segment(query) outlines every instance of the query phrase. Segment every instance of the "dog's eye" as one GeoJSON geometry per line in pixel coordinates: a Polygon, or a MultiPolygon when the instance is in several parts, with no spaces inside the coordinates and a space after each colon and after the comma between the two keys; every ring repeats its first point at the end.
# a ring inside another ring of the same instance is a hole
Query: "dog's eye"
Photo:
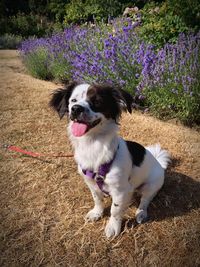
{"type": "Polygon", "coordinates": [[[72,99],[71,102],[75,102],[74,103],[78,101],[76,99],[72,99]]]}

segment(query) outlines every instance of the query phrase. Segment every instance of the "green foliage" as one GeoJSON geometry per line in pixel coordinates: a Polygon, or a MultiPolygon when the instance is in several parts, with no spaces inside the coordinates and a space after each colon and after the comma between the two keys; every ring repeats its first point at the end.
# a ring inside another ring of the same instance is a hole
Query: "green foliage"
{"type": "Polygon", "coordinates": [[[38,48],[38,49],[27,55],[25,59],[24,57],[24,62],[31,75],[37,78],[48,80],[53,78],[50,70],[49,63],[49,58],[48,53],[45,48],[38,48]]]}
{"type": "MultiPolygon", "coordinates": [[[[154,81],[158,78],[159,82],[153,82],[152,85],[147,85],[143,92],[146,98],[146,103],[149,107],[152,113],[158,117],[162,119],[166,119],[177,118],[182,122],[187,125],[192,125],[193,123],[200,124],[200,72],[199,63],[200,59],[199,42],[193,42],[191,38],[189,41],[178,46],[180,52],[177,58],[169,51],[165,50],[166,54],[169,54],[165,58],[165,69],[161,63],[157,67],[157,77],[153,77],[154,81]],[[159,69],[164,69],[162,76],[159,77],[159,69]],[[189,46],[191,51],[185,54],[185,50],[189,51],[189,46]],[[182,59],[178,61],[178,57],[182,57],[182,59]]],[[[195,39],[198,40],[198,35],[195,39]]]]}
{"type": "Polygon", "coordinates": [[[58,0],[21,0],[17,1],[7,0],[1,0],[0,5],[0,34],[2,35],[6,33],[21,35],[24,37],[35,36],[39,37],[50,34],[54,31],[59,31],[70,24],[79,24],[91,21],[92,22],[98,22],[102,21],[107,22],[109,17],[114,18],[122,15],[125,7],[131,7],[138,6],[142,15],[142,25],[140,28],[141,35],[149,42],[155,42],[160,46],[161,46],[168,41],[174,42],[180,32],[184,32],[191,28],[196,30],[200,28],[200,2],[197,0],[163,0],[154,2],[152,1],[137,0],[133,1],[127,0],[58,0]],[[155,11],[158,6],[159,10],[155,11]]]}
{"type": "Polygon", "coordinates": [[[85,22],[89,20],[92,21],[95,19],[95,21],[99,21],[104,19],[107,20],[109,16],[118,16],[122,11],[122,1],[112,0],[114,1],[104,0],[89,0],[83,1],[75,0],[71,0],[66,6],[66,15],[64,16],[64,20],[65,24],[74,23],[81,23],[85,22]]]}
{"type": "Polygon", "coordinates": [[[20,35],[26,38],[30,36],[35,36],[40,37],[52,32],[53,28],[51,22],[50,24],[46,18],[47,17],[43,17],[36,15],[32,14],[32,13],[27,15],[23,13],[16,13],[18,14],[9,17],[0,19],[0,21],[2,26],[0,32],[0,34],[8,33],[9,34],[20,35]]]}
{"type": "Polygon", "coordinates": [[[55,23],[62,23],[64,19],[65,11],[65,7],[67,3],[68,5],[69,1],[67,0],[50,0],[48,4],[48,11],[49,17],[55,21],[57,22],[55,23]]]}
{"type": "Polygon", "coordinates": [[[30,35],[34,35],[37,29],[37,22],[35,18],[35,16],[31,15],[27,15],[20,13],[19,13],[15,16],[10,17],[10,24],[12,28],[12,29],[16,34],[20,34],[23,36],[27,37],[30,35]]]}
{"type": "Polygon", "coordinates": [[[22,36],[18,35],[9,34],[5,34],[2,36],[0,36],[0,49],[14,49],[18,48],[20,44],[23,40],[22,36]]]}
{"type": "Polygon", "coordinates": [[[41,47],[36,49],[31,53],[30,53],[23,58],[23,61],[30,74],[35,77],[40,79],[47,80],[52,80],[54,79],[56,81],[63,82],[67,81],[71,79],[71,74],[70,70],[71,68],[68,62],[64,58],[62,54],[59,55],[55,57],[54,56],[49,54],[49,51],[48,51],[44,48],[41,47]]]}
{"type": "Polygon", "coordinates": [[[130,24],[124,27],[122,32],[117,26],[118,20],[114,23],[116,31],[113,35],[109,34],[113,29],[112,25],[100,24],[101,28],[97,27],[69,27],[68,32],[66,29],[64,34],[57,34],[50,38],[36,40],[28,43],[24,47],[24,61],[31,74],[36,77],[42,79],[54,79],[60,81],[64,81],[74,79],[90,82],[103,82],[106,80],[113,81],[120,84],[126,90],[135,95],[136,102],[143,106],[148,107],[152,113],[162,119],[177,118],[181,121],[186,124],[200,123],[200,75],[199,60],[200,56],[199,45],[199,38],[200,34],[188,35],[180,35],[178,41],[175,45],[167,44],[156,53],[153,49],[152,45],[146,46],[132,31],[127,39],[127,28],[132,24],[130,20],[130,24]],[[137,55],[138,59],[133,61],[129,55],[137,55]],[[113,55],[108,52],[113,50],[113,55]],[[112,50],[108,49],[112,44],[112,50]]]}
{"type": "Polygon", "coordinates": [[[49,0],[28,0],[28,6],[31,14],[32,13],[37,14],[43,16],[47,16],[48,12],[48,6],[49,0]]]}
{"type": "Polygon", "coordinates": [[[64,59],[62,54],[56,58],[52,58],[50,65],[49,70],[53,79],[60,82],[65,82],[71,79],[71,73],[70,71],[71,67],[67,61],[67,60],[64,59]]]}
{"type": "Polygon", "coordinates": [[[200,1],[198,0],[167,0],[168,5],[170,10],[172,10],[172,12],[181,18],[188,27],[193,28],[196,30],[200,29],[200,1]]]}
{"type": "Polygon", "coordinates": [[[87,7],[82,1],[74,0],[72,2],[66,5],[66,15],[64,17],[64,23],[67,24],[73,22],[73,23],[77,23],[84,22],[87,18],[88,14],[87,7]]]}
{"type": "Polygon", "coordinates": [[[174,43],[177,39],[179,34],[187,31],[188,27],[181,17],[176,14],[166,2],[165,2],[160,5],[157,3],[151,2],[150,4],[146,4],[144,8],[141,10],[142,16],[142,25],[139,30],[139,32],[143,39],[150,43],[156,44],[161,48],[165,43],[170,42],[174,43]]]}
{"type": "Polygon", "coordinates": [[[182,122],[187,125],[192,125],[194,122],[198,124],[200,123],[200,103],[199,98],[200,86],[196,87],[196,91],[191,95],[184,93],[181,88],[177,89],[177,93],[173,93],[171,90],[171,84],[167,87],[158,87],[151,90],[145,89],[147,90],[143,92],[146,97],[146,103],[149,107],[151,112],[156,116],[162,119],[167,119],[178,118],[182,122]]]}

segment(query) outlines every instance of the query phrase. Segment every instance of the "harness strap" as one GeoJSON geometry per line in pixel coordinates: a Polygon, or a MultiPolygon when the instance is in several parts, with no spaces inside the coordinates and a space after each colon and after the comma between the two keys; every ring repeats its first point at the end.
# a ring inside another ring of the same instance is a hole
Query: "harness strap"
{"type": "Polygon", "coordinates": [[[103,188],[105,178],[109,171],[117,153],[119,146],[118,147],[114,155],[112,160],[110,162],[100,165],[100,166],[97,172],[91,171],[93,170],[82,169],[83,174],[90,178],[95,180],[97,185],[102,192],[108,195],[109,195],[109,192],[105,191],[103,188]]]}
{"type": "Polygon", "coordinates": [[[109,193],[107,191],[103,190],[104,180],[106,176],[106,175],[109,171],[114,159],[113,159],[108,163],[106,163],[100,166],[98,170],[98,172],[94,172],[90,170],[81,169],[84,174],[85,175],[90,178],[95,180],[96,182],[96,183],[101,191],[106,194],[109,195],[109,193]]]}

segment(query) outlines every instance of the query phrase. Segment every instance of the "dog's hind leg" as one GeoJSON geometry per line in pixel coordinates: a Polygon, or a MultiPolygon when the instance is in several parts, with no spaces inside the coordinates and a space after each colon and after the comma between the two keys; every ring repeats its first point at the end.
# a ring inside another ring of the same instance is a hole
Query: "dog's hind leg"
{"type": "Polygon", "coordinates": [[[147,219],[148,215],[147,214],[147,209],[151,201],[155,196],[162,186],[163,184],[164,178],[162,177],[157,180],[157,183],[147,183],[140,189],[141,197],[140,203],[138,208],[136,212],[136,220],[139,224],[143,222],[147,219]]]}

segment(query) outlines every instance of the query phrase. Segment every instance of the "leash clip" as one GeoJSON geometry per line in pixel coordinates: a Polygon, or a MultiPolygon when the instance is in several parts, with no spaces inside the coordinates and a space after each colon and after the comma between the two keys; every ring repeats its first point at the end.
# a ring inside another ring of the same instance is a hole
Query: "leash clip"
{"type": "Polygon", "coordinates": [[[7,144],[2,144],[2,148],[4,149],[8,149],[11,145],[7,144]]]}

